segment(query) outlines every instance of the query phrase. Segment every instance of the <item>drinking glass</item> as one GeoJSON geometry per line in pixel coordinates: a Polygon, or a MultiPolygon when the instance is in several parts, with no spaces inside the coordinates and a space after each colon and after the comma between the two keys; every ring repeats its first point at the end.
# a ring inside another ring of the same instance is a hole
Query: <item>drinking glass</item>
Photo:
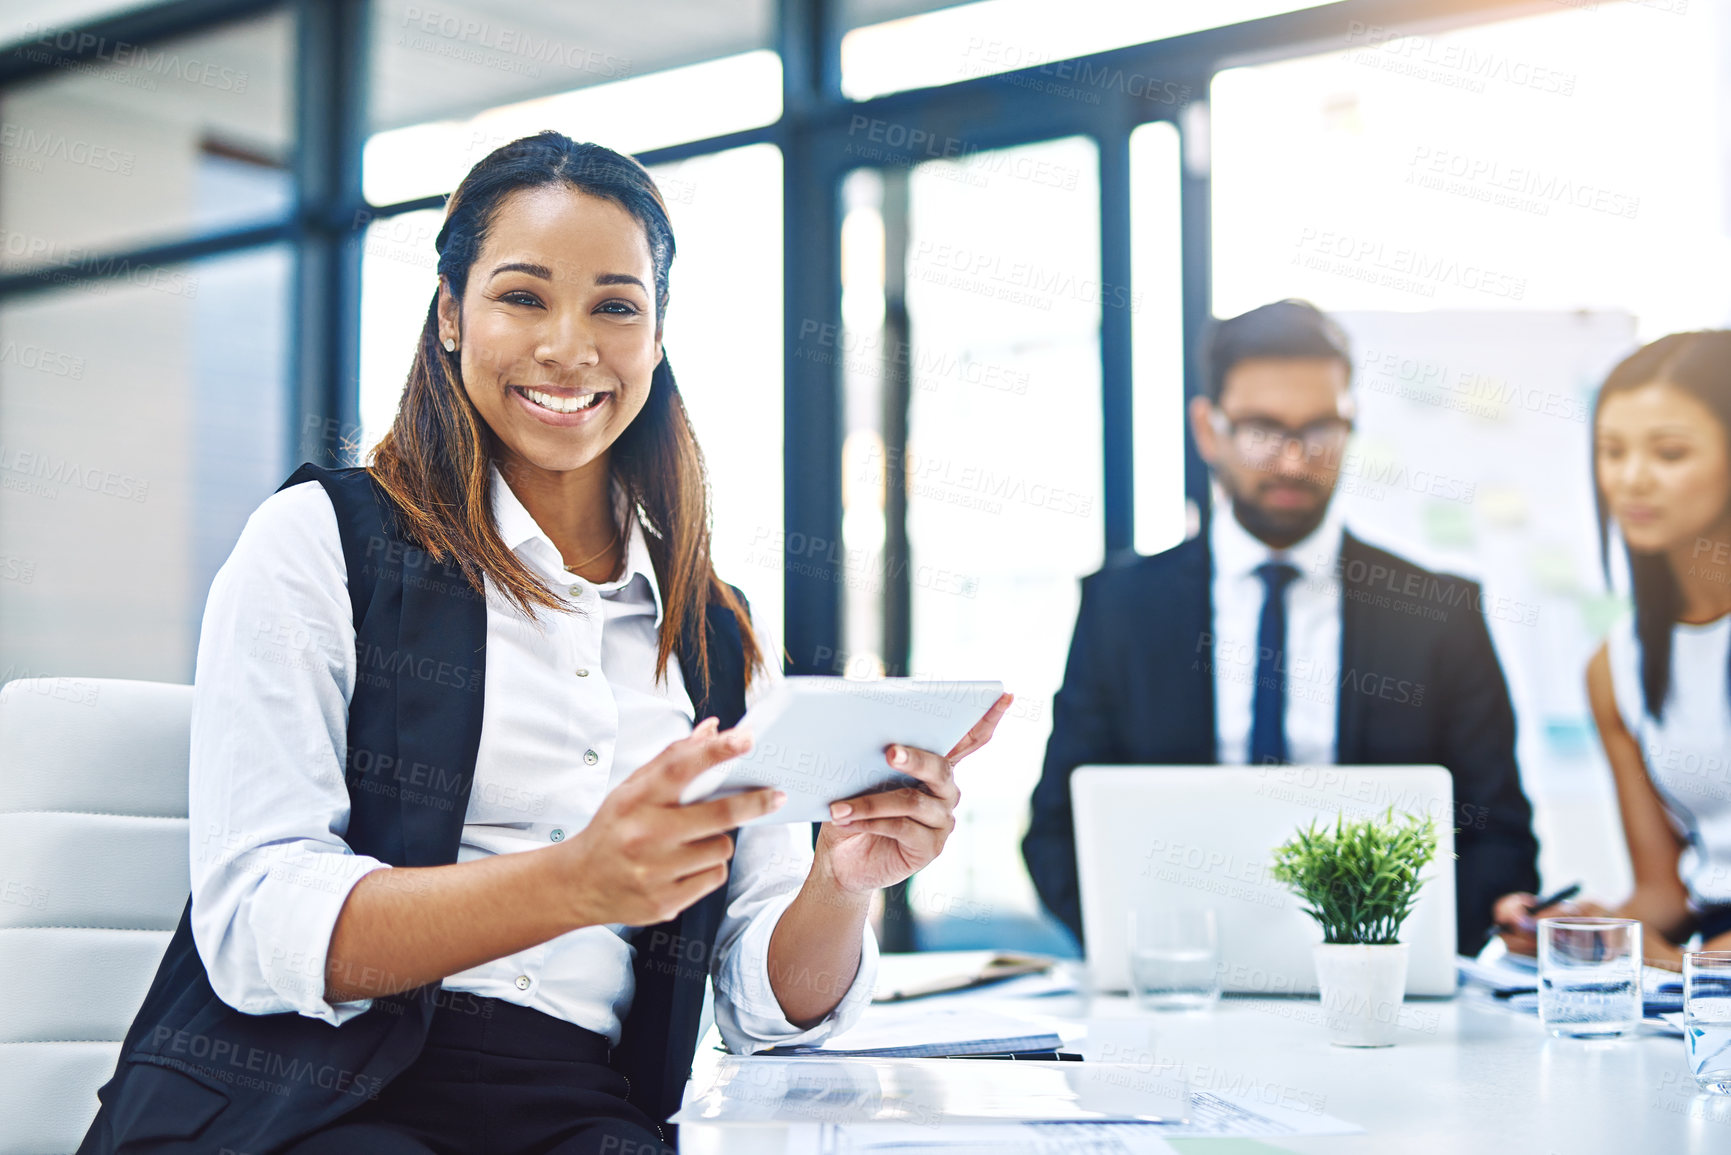
{"type": "Polygon", "coordinates": [[[1213,909],[1161,909],[1129,912],[1130,970],[1133,990],[1144,1007],[1157,1010],[1194,1010],[1210,1008],[1219,998],[1221,989],[1217,929],[1213,909]]]}
{"type": "Polygon", "coordinates": [[[1563,917],[1538,920],[1539,1007],[1541,1021],[1553,1036],[1597,1038],[1614,1037],[1635,1032],[1643,1016],[1641,981],[1642,929],[1637,920],[1611,918],[1563,917]]]}
{"type": "Polygon", "coordinates": [[[1684,1022],[1686,1051],[1693,1076],[1701,1089],[1720,1094],[1731,1094],[1731,951],[1685,952],[1683,960],[1684,1022]]]}

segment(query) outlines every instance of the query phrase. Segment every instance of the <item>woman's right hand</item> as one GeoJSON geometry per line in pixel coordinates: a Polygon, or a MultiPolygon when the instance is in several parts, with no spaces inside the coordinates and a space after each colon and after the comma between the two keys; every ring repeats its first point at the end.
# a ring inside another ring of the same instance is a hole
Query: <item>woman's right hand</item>
{"type": "Polygon", "coordinates": [[[1497,901],[1493,909],[1493,918],[1509,953],[1531,957],[1537,954],[1537,923],[1540,918],[1576,916],[1603,916],[1609,913],[1595,903],[1566,901],[1535,911],[1530,907],[1536,896],[1525,892],[1507,894],[1497,901]]]}
{"type": "Polygon", "coordinates": [[[592,821],[581,832],[550,850],[564,856],[563,876],[569,881],[574,926],[613,924],[643,926],[666,921],[726,882],[734,846],[727,831],[778,808],[786,799],[778,790],[760,789],[689,805],[680,804],[681,790],[702,772],[751,749],[750,733],[737,729],[721,733],[716,719],[710,718],[697,725],[690,736],[674,742],[607,794],[592,821]]]}

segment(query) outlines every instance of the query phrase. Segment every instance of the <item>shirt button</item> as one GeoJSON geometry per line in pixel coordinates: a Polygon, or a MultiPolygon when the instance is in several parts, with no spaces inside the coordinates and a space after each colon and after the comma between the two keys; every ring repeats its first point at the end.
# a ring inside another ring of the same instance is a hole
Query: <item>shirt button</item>
{"type": "Polygon", "coordinates": [[[583,592],[584,588],[581,583],[571,584],[568,591],[571,597],[579,597],[583,592]]]}
{"type": "Polygon", "coordinates": [[[599,760],[599,756],[595,750],[591,749],[585,751],[583,758],[585,763],[590,766],[596,765],[599,760]]]}
{"type": "Polygon", "coordinates": [[[575,671],[576,676],[581,677],[587,677],[589,674],[589,670],[585,668],[580,668],[575,671]]]}
{"type": "Polygon", "coordinates": [[[565,834],[562,828],[555,828],[550,833],[550,840],[554,842],[559,842],[564,838],[565,834]]]}
{"type": "Polygon", "coordinates": [[[527,991],[532,983],[530,978],[526,975],[519,975],[515,980],[516,989],[527,991]]]}

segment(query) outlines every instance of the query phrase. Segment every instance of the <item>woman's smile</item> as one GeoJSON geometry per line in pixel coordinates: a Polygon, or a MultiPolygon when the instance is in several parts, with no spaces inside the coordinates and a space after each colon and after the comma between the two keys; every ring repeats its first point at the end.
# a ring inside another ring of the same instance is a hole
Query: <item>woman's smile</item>
{"type": "Polygon", "coordinates": [[[515,399],[518,405],[538,421],[558,427],[572,427],[586,423],[607,409],[613,395],[609,390],[581,390],[570,388],[511,385],[506,389],[515,399]]]}

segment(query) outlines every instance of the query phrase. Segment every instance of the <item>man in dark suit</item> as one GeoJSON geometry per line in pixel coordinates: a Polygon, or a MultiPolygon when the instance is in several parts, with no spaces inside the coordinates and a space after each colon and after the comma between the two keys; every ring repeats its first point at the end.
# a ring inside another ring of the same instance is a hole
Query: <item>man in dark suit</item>
{"type": "Polygon", "coordinates": [[[1485,623],[1478,584],[1423,568],[1346,533],[1331,505],[1354,415],[1347,341],[1339,327],[1307,302],[1281,301],[1217,324],[1207,346],[1207,396],[1191,400],[1191,430],[1229,509],[1218,498],[1209,531],[1161,554],[1109,566],[1083,580],[1081,604],[1023,853],[1042,902],[1081,940],[1082,930],[1069,777],[1082,764],[1442,764],[1452,773],[1455,796],[1457,925],[1460,949],[1472,952],[1482,940],[1499,895],[1537,889],[1536,843],[1515,760],[1515,721],[1505,682],[1485,623]]]}

